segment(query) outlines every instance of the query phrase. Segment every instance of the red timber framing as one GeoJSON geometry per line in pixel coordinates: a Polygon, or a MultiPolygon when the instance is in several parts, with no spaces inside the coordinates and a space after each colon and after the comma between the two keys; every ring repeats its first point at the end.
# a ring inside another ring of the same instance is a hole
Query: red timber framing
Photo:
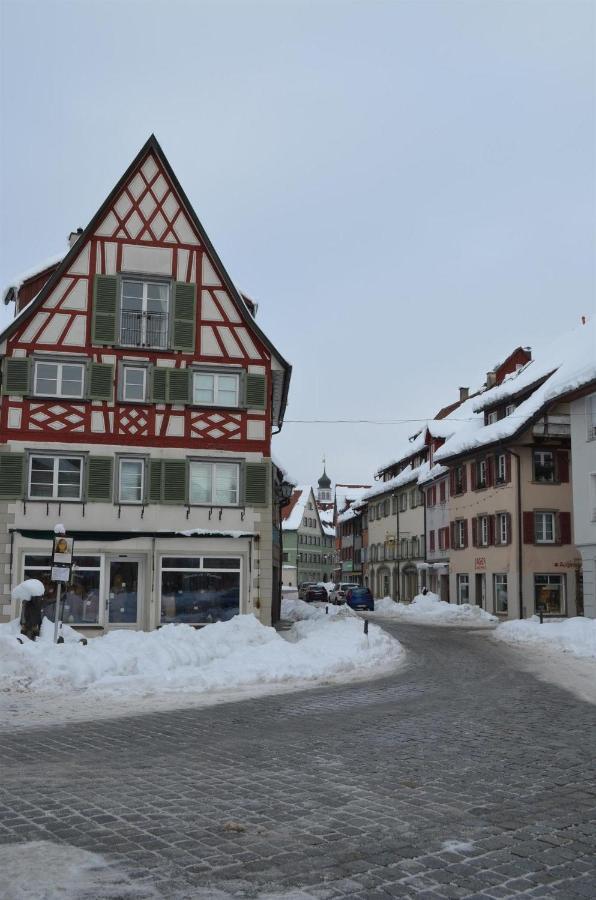
{"type": "Polygon", "coordinates": [[[273,354],[285,371],[281,416],[285,405],[290,368],[254,321],[248,308],[232,283],[153,135],[38,295],[5,331],[6,357],[60,353],[95,362],[110,362],[114,367],[114,402],[4,396],[0,412],[0,440],[32,441],[110,444],[156,447],[182,447],[194,450],[256,451],[270,456],[272,373],[273,354]],[[168,261],[158,276],[196,285],[196,322],[193,352],[173,350],[99,345],[92,343],[92,316],[95,275],[128,274],[138,277],[144,273],[123,262],[127,252],[141,254],[160,250],[160,259],[168,261]],[[266,376],[266,408],[262,411],[161,403],[126,403],[119,401],[120,361],[124,360],[177,368],[224,365],[266,376]]]}

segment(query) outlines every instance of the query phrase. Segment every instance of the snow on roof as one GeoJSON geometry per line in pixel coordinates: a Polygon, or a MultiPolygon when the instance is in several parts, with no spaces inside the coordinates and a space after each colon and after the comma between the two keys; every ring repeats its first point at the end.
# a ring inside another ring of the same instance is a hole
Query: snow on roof
{"type": "Polygon", "coordinates": [[[426,421],[423,427],[406,446],[404,446],[396,458],[377,469],[376,474],[377,475],[419,453],[425,449],[427,431],[431,437],[445,440],[449,438],[463,427],[470,421],[474,419],[474,408],[475,396],[471,396],[466,400],[457,404],[457,408],[447,417],[440,419],[430,419],[426,421]]]}
{"type": "Polygon", "coordinates": [[[50,258],[43,263],[20,274],[12,278],[4,289],[2,295],[2,300],[4,300],[11,289],[14,288],[17,293],[24,283],[45,271],[48,268],[57,266],[62,260],[65,254],[61,253],[50,258]]]}
{"type": "Polygon", "coordinates": [[[420,467],[420,472],[418,476],[418,484],[422,485],[434,480],[442,475],[446,474],[449,470],[448,467],[440,464],[434,464],[432,467],[428,462],[420,467]]]}
{"type": "Polygon", "coordinates": [[[309,485],[299,485],[294,490],[290,502],[286,507],[282,508],[282,530],[287,531],[297,530],[301,523],[306,505],[313,487],[309,485]]]}
{"type": "Polygon", "coordinates": [[[319,517],[322,524],[332,524],[334,517],[334,511],[332,507],[325,510],[319,509],[319,517]]]}
{"type": "Polygon", "coordinates": [[[362,499],[367,501],[381,495],[417,480],[421,469],[428,464],[425,463],[420,466],[413,468],[411,464],[406,467],[395,477],[387,481],[381,482],[366,492],[362,499]]]}
{"type": "Polygon", "coordinates": [[[370,487],[370,485],[358,485],[336,484],[335,489],[335,495],[336,507],[338,512],[345,510],[345,507],[361,499],[363,495],[370,487]]]}
{"type": "Polygon", "coordinates": [[[530,375],[534,363],[530,363],[501,385],[487,391],[483,397],[488,399],[476,413],[472,421],[468,422],[435,453],[434,459],[438,462],[477,448],[509,439],[519,431],[550,402],[596,380],[596,319],[592,318],[585,324],[558,338],[535,357],[536,366],[530,375]],[[484,424],[484,408],[533,385],[546,375],[548,376],[512,414],[489,425],[484,424]]]}
{"type": "Polygon", "coordinates": [[[342,523],[351,519],[355,518],[357,514],[353,507],[349,507],[349,508],[339,515],[338,514],[337,521],[338,523],[342,523]]]}

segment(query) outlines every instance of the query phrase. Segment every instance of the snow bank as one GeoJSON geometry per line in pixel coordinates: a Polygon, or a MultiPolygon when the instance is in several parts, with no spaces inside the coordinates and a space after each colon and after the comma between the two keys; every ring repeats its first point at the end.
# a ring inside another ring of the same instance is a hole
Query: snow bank
{"type": "MultiPolygon", "coordinates": [[[[73,640],[57,646],[48,640],[17,642],[13,624],[0,627],[0,680],[5,688],[23,691],[62,692],[67,689],[152,694],[182,690],[188,693],[238,689],[253,685],[305,682],[363,673],[384,668],[399,660],[401,645],[380,628],[373,626],[366,637],[359,617],[343,615],[326,615],[323,607],[307,619],[300,618],[283,637],[272,628],[262,626],[253,615],[236,616],[231,621],[212,624],[198,630],[186,625],[167,625],[154,632],[115,631],[91,640],[86,647],[73,640]]],[[[304,604],[312,613],[317,608],[304,604]]],[[[298,604],[302,601],[283,601],[298,604]]]]}
{"type": "Polygon", "coordinates": [[[320,605],[311,604],[297,598],[284,597],[282,600],[281,615],[282,619],[295,622],[305,619],[323,619],[340,615],[347,616],[356,616],[356,613],[346,605],[337,606],[332,604],[321,603],[320,605]]]}
{"type": "Polygon", "coordinates": [[[400,619],[419,624],[424,624],[490,626],[497,623],[498,619],[477,606],[466,604],[457,605],[444,602],[435,594],[430,592],[425,595],[420,594],[416,596],[410,604],[398,603],[387,597],[375,601],[375,615],[400,619]]]}
{"type": "Polygon", "coordinates": [[[556,621],[548,620],[541,625],[538,616],[530,619],[505,622],[498,627],[494,634],[494,638],[510,643],[533,644],[570,653],[577,657],[584,658],[596,658],[596,620],[579,617],[556,621]]]}

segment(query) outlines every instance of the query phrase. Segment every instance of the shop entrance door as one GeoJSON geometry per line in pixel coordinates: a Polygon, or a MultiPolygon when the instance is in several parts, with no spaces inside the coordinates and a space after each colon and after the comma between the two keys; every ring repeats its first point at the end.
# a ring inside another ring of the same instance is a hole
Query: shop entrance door
{"type": "Polygon", "coordinates": [[[141,560],[126,556],[108,559],[108,592],[106,602],[108,627],[137,627],[140,616],[141,596],[140,592],[141,560]]]}
{"type": "Polygon", "coordinates": [[[486,608],[486,577],[485,573],[476,573],[476,580],[475,601],[476,605],[484,609],[486,608]]]}

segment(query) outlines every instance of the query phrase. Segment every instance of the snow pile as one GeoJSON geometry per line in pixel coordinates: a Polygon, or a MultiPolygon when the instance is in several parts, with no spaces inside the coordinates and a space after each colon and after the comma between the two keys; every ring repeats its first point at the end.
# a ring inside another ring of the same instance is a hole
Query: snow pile
{"type": "Polygon", "coordinates": [[[410,604],[396,603],[389,596],[375,601],[375,614],[385,617],[399,618],[405,621],[420,624],[491,626],[498,622],[497,618],[477,606],[468,604],[455,605],[444,602],[435,593],[429,592],[425,595],[418,594],[410,604]]]}
{"type": "Polygon", "coordinates": [[[230,621],[212,624],[198,630],[186,625],[167,625],[153,632],[119,630],[91,640],[86,647],[72,640],[58,646],[47,640],[33,642],[23,638],[21,643],[15,639],[14,624],[0,627],[0,681],[5,688],[24,691],[62,692],[67,689],[153,694],[181,690],[189,693],[236,689],[266,684],[284,684],[333,678],[387,667],[400,657],[401,645],[377,626],[370,629],[368,636],[364,636],[362,623],[356,616],[326,615],[323,607],[317,616],[297,622],[283,637],[272,628],[263,626],[253,615],[236,616],[230,621]]]}
{"type": "Polygon", "coordinates": [[[576,657],[591,658],[596,659],[596,620],[582,617],[576,617],[557,621],[547,620],[541,625],[538,617],[534,616],[530,619],[509,621],[502,624],[497,628],[493,637],[509,643],[535,644],[545,648],[550,648],[570,653],[576,657]]]}
{"type": "Polygon", "coordinates": [[[319,619],[337,615],[350,616],[357,615],[346,605],[339,606],[332,604],[325,604],[317,605],[306,602],[297,598],[284,597],[282,600],[281,617],[283,620],[295,622],[306,619],[319,619]]]}
{"type": "Polygon", "coordinates": [[[45,588],[42,582],[37,579],[28,579],[14,587],[11,593],[13,600],[17,602],[29,602],[34,597],[39,597],[43,596],[45,592],[45,588]]]}

